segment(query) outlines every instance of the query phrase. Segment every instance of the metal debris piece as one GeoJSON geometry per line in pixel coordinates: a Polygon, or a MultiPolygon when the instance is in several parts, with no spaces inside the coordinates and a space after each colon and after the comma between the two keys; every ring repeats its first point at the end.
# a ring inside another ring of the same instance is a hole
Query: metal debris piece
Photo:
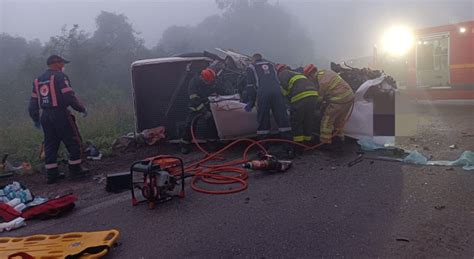
{"type": "Polygon", "coordinates": [[[410,240],[406,238],[396,238],[396,241],[406,242],[410,242],[410,240]]]}

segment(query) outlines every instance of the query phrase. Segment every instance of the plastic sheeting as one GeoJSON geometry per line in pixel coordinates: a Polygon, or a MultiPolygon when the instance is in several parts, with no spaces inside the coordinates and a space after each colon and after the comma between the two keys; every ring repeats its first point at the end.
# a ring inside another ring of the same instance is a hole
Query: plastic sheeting
{"type": "Polygon", "coordinates": [[[372,139],[368,138],[362,138],[356,142],[362,147],[360,148],[364,151],[374,151],[378,149],[382,149],[386,147],[385,146],[378,143],[375,143],[372,139]]]}
{"type": "Polygon", "coordinates": [[[403,161],[407,163],[417,164],[422,165],[448,166],[461,166],[465,170],[474,170],[474,152],[470,151],[464,151],[457,160],[451,161],[442,160],[436,161],[430,161],[423,155],[417,151],[412,151],[403,161]]]}

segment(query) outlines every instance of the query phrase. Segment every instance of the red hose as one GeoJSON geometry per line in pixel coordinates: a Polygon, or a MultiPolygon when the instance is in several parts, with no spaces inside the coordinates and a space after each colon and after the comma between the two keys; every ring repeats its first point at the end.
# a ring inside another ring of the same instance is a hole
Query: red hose
{"type": "MultiPolygon", "coordinates": [[[[236,193],[245,190],[248,186],[247,180],[248,176],[248,171],[240,166],[249,161],[248,154],[253,147],[256,146],[265,153],[268,151],[263,147],[262,143],[273,142],[279,142],[288,143],[302,147],[306,150],[313,150],[324,144],[322,143],[310,146],[284,139],[268,139],[257,141],[248,138],[242,139],[237,139],[216,152],[210,153],[201,146],[196,139],[194,128],[194,122],[201,116],[197,116],[193,120],[191,127],[191,132],[193,141],[199,150],[206,155],[204,159],[185,167],[185,171],[189,173],[194,173],[191,183],[192,190],[202,193],[218,195],[236,193]],[[205,165],[205,163],[214,160],[223,160],[223,158],[219,156],[225,151],[242,142],[248,142],[250,143],[243,152],[242,158],[218,164],[205,165]],[[239,187],[225,190],[209,190],[198,186],[199,182],[210,185],[222,185],[239,184],[239,187]],[[233,173],[239,176],[232,176],[224,175],[221,173],[233,173]]],[[[354,100],[353,102],[350,111],[344,122],[343,126],[334,133],[332,137],[334,137],[341,131],[352,114],[354,106],[354,100]]]]}

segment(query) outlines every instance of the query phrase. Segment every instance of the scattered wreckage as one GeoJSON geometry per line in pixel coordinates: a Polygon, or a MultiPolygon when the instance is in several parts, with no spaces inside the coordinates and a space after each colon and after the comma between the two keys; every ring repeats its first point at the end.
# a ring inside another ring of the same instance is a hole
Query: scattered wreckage
{"type": "MultiPolygon", "coordinates": [[[[213,68],[218,76],[216,85],[222,95],[210,98],[210,105],[219,140],[232,140],[240,138],[254,136],[257,128],[256,111],[248,112],[243,111],[246,100],[244,89],[246,84],[246,68],[251,62],[250,57],[230,50],[216,49],[216,53],[207,52],[183,54],[171,57],[153,59],[139,60],[132,63],[131,68],[135,114],[136,132],[161,127],[166,128],[166,140],[172,142],[178,141],[181,135],[188,110],[187,106],[188,100],[187,90],[189,81],[195,74],[207,67],[213,68]]],[[[348,122],[346,129],[347,135],[351,137],[395,136],[395,99],[396,83],[392,78],[383,74],[383,72],[366,69],[345,68],[332,62],[331,68],[340,74],[352,87],[356,94],[356,101],[352,118],[348,122]]],[[[198,120],[195,127],[198,140],[213,138],[204,130],[203,121],[198,120]]]]}

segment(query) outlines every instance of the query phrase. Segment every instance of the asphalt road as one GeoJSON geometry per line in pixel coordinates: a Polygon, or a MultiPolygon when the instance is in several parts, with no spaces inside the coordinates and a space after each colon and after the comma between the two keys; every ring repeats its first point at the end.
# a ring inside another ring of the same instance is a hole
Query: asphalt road
{"type": "MultiPolygon", "coordinates": [[[[16,236],[43,233],[60,233],[74,231],[93,231],[114,228],[121,232],[120,245],[112,250],[109,258],[169,258],[192,257],[207,258],[226,257],[278,258],[337,257],[474,257],[474,173],[457,168],[412,166],[394,162],[373,161],[365,160],[350,168],[346,164],[355,158],[353,151],[347,150],[341,158],[315,151],[295,161],[295,167],[286,173],[270,174],[261,172],[251,173],[248,190],[236,194],[220,196],[201,194],[188,189],[186,198],[159,205],[155,210],[149,210],[145,205],[132,207],[128,193],[99,197],[93,202],[79,202],[76,210],[66,217],[48,221],[33,221],[26,227],[7,234],[16,236]]],[[[420,116],[419,135],[401,140],[404,146],[421,150],[439,159],[454,159],[465,149],[474,149],[474,141],[472,120],[474,104],[470,103],[432,103],[419,105],[417,111],[420,116]],[[452,150],[447,147],[452,144],[457,144],[457,149],[452,150]]]]}

